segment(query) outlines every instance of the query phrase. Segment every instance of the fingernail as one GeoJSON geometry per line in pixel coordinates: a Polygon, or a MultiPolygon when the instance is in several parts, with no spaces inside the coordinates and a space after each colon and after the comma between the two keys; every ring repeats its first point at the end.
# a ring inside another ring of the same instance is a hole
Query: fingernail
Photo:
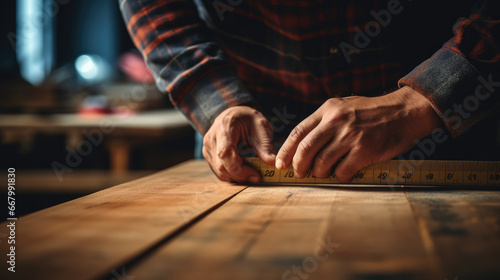
{"type": "Polygon", "coordinates": [[[281,170],[284,169],[284,163],[281,159],[277,159],[276,162],[276,168],[281,170]]]}
{"type": "Polygon", "coordinates": [[[259,178],[256,176],[250,176],[249,178],[249,182],[253,184],[257,184],[259,182],[259,178]]]}

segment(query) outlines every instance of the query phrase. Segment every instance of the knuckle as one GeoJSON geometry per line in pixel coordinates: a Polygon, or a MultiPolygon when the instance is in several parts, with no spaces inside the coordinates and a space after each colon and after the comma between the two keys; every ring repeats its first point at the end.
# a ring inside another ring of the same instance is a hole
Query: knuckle
{"type": "Polygon", "coordinates": [[[329,168],[319,168],[316,166],[314,166],[313,171],[312,171],[314,176],[318,178],[326,178],[330,176],[331,174],[331,169],[329,168]]]}
{"type": "Polygon", "coordinates": [[[337,98],[329,98],[324,104],[327,106],[336,106],[338,103],[339,99],[337,98]]]}
{"type": "Polygon", "coordinates": [[[340,182],[345,183],[349,182],[349,177],[345,176],[344,174],[339,172],[335,172],[335,176],[340,182]]]}
{"type": "Polygon", "coordinates": [[[256,146],[261,147],[268,148],[272,147],[273,144],[271,139],[267,138],[262,138],[264,139],[260,139],[256,141],[256,146]]]}
{"type": "Polygon", "coordinates": [[[220,148],[218,152],[217,151],[217,156],[222,159],[226,158],[231,155],[232,149],[232,147],[229,147],[228,146],[220,148]]]}
{"type": "Polygon", "coordinates": [[[301,155],[307,155],[312,150],[312,146],[311,141],[303,139],[299,144],[298,148],[297,153],[301,155]]]}
{"type": "Polygon", "coordinates": [[[226,168],[227,172],[232,175],[238,175],[243,171],[242,166],[242,165],[237,162],[231,162],[226,168]]]}
{"type": "Polygon", "coordinates": [[[295,174],[295,177],[300,178],[304,178],[306,176],[309,169],[308,167],[304,166],[298,166],[294,165],[293,170],[295,174]]]}
{"type": "Polygon", "coordinates": [[[270,124],[268,120],[264,118],[259,118],[257,121],[257,126],[260,127],[267,129],[271,128],[270,124]]]}
{"type": "Polygon", "coordinates": [[[279,152],[282,156],[286,158],[287,157],[292,153],[290,152],[289,148],[284,145],[280,148],[279,152]]]}
{"type": "Polygon", "coordinates": [[[342,182],[349,182],[354,175],[363,168],[358,166],[352,165],[345,165],[347,166],[343,166],[343,168],[337,168],[336,172],[335,173],[338,179],[342,182]]]}
{"type": "Polygon", "coordinates": [[[299,174],[302,170],[303,169],[302,165],[302,161],[296,154],[292,160],[291,164],[291,168],[293,169],[295,173],[299,172],[299,174]]]}
{"type": "Polygon", "coordinates": [[[321,153],[317,155],[314,160],[314,165],[322,169],[328,165],[329,161],[327,157],[324,153],[321,153]]]}
{"type": "Polygon", "coordinates": [[[343,99],[341,98],[330,98],[322,105],[322,109],[326,110],[328,113],[328,111],[337,110],[345,107],[343,103],[344,103],[343,99]]]}
{"type": "Polygon", "coordinates": [[[230,126],[234,123],[235,119],[233,115],[231,114],[226,114],[221,118],[221,122],[226,128],[226,126],[230,126]]]}
{"type": "Polygon", "coordinates": [[[211,143],[212,138],[211,133],[207,133],[203,138],[203,146],[205,147],[209,147],[211,143]]]}
{"type": "Polygon", "coordinates": [[[348,182],[350,179],[354,174],[350,175],[345,169],[341,169],[337,168],[335,171],[335,175],[337,179],[341,182],[348,182]]]}
{"type": "Polygon", "coordinates": [[[292,139],[296,139],[300,138],[303,134],[303,130],[304,131],[301,124],[298,125],[291,131],[290,136],[292,139]]]}
{"type": "Polygon", "coordinates": [[[327,118],[327,122],[330,124],[334,124],[338,125],[339,124],[343,124],[349,121],[352,117],[353,113],[348,109],[342,108],[343,109],[340,108],[330,113],[332,114],[330,114],[327,118]]]}
{"type": "Polygon", "coordinates": [[[263,126],[269,130],[273,130],[274,129],[273,126],[270,121],[266,118],[264,118],[265,124],[265,126],[263,126]]]}
{"type": "Polygon", "coordinates": [[[216,167],[215,167],[217,171],[221,174],[225,171],[225,168],[223,164],[221,163],[216,164],[216,167]]]}
{"type": "Polygon", "coordinates": [[[304,178],[307,174],[307,172],[305,171],[303,172],[299,170],[294,170],[295,175],[294,176],[299,179],[300,179],[304,178]]]}

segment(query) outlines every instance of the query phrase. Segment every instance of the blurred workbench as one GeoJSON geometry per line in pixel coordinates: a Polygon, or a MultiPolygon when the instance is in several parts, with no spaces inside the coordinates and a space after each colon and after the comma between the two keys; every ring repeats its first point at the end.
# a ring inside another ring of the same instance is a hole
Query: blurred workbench
{"type": "Polygon", "coordinates": [[[128,168],[130,159],[130,149],[135,145],[144,145],[153,139],[178,137],[188,134],[193,131],[185,117],[178,111],[174,109],[169,109],[135,114],[84,116],[76,114],[51,114],[47,115],[29,114],[0,114],[0,134],[2,138],[2,143],[9,143],[19,141],[29,144],[35,133],[54,134],[66,134],[66,145],[76,151],[84,140],[95,146],[89,138],[94,137],[95,142],[105,143],[110,155],[111,170],[116,174],[124,174],[128,168]],[[103,138],[97,142],[100,134],[103,138]]]}
{"type": "Polygon", "coordinates": [[[464,188],[390,188],[370,186],[354,188],[347,186],[253,186],[237,185],[218,181],[205,161],[188,161],[173,168],[19,218],[16,222],[16,273],[7,272],[6,255],[9,249],[6,239],[9,233],[5,223],[0,225],[1,279],[135,279],[139,280],[156,279],[345,279],[355,280],[374,279],[475,279],[500,279],[500,192],[494,189],[472,187],[464,188]]]}

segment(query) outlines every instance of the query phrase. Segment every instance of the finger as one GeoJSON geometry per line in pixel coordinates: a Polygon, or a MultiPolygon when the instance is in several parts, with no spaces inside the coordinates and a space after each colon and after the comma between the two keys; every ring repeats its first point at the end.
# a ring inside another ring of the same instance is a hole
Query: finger
{"type": "Polygon", "coordinates": [[[239,183],[249,182],[254,183],[258,183],[260,180],[260,175],[256,170],[249,166],[243,164],[243,161],[237,149],[236,143],[238,138],[237,135],[233,137],[229,134],[221,131],[217,138],[217,152],[216,161],[218,161],[218,165],[223,166],[222,170],[224,170],[223,174],[226,174],[232,179],[239,183]]]}
{"type": "Polygon", "coordinates": [[[262,119],[254,121],[252,132],[250,136],[250,142],[256,155],[263,160],[266,164],[271,165],[275,165],[275,161],[277,150],[272,140],[272,135],[273,131],[270,122],[265,119],[262,119]]]}
{"type": "Polygon", "coordinates": [[[255,184],[261,181],[261,177],[259,173],[252,167],[247,165],[243,165],[242,167],[242,171],[237,175],[231,178],[237,182],[240,183],[244,183],[249,182],[253,184],[255,184]]]}
{"type": "Polygon", "coordinates": [[[351,181],[356,173],[362,169],[371,165],[372,161],[367,159],[365,155],[358,149],[354,148],[348,153],[344,159],[340,162],[335,170],[335,174],[339,181],[343,183],[347,183],[351,181]]]}
{"type": "Polygon", "coordinates": [[[321,118],[317,117],[315,112],[313,114],[297,125],[292,131],[280,149],[276,158],[276,168],[282,170],[287,169],[290,164],[297,149],[298,145],[307,134],[319,124],[321,118]]]}
{"type": "Polygon", "coordinates": [[[346,143],[340,143],[335,139],[323,147],[323,149],[315,156],[314,161],[313,168],[312,168],[314,176],[318,178],[325,178],[331,175],[332,167],[338,162],[341,157],[345,155],[349,152],[350,148],[346,143]]]}
{"type": "Polygon", "coordinates": [[[212,147],[214,142],[212,138],[210,133],[207,133],[203,138],[202,154],[204,158],[207,162],[213,171],[215,172],[214,169],[214,160],[210,152],[210,147],[212,147]]]}
{"type": "Polygon", "coordinates": [[[251,166],[245,165],[240,166],[241,170],[236,174],[232,174],[226,170],[223,162],[221,158],[216,158],[216,164],[213,165],[217,167],[214,171],[222,180],[227,181],[234,181],[239,183],[243,183],[248,182],[255,184],[260,182],[261,178],[259,173],[254,169],[251,166]]]}
{"type": "Polygon", "coordinates": [[[292,163],[294,170],[295,174],[298,178],[302,178],[306,176],[312,165],[314,159],[317,153],[330,141],[332,137],[332,133],[331,129],[327,129],[326,126],[320,124],[316,127],[308,134],[304,138],[298,145],[297,149],[293,158],[292,163]]]}
{"type": "Polygon", "coordinates": [[[231,179],[229,175],[222,164],[217,164],[217,163],[211,155],[209,149],[204,146],[202,150],[203,155],[205,159],[209,164],[212,170],[220,180],[228,182],[230,182],[231,179]]]}
{"type": "Polygon", "coordinates": [[[217,134],[216,145],[216,158],[221,161],[221,163],[232,177],[240,173],[243,163],[243,161],[237,150],[237,135],[234,136],[224,130],[219,130],[221,131],[217,134]]]}
{"type": "Polygon", "coordinates": [[[213,172],[216,174],[219,179],[226,182],[230,182],[232,181],[230,176],[229,174],[222,165],[218,165],[216,169],[212,168],[213,172]]]}

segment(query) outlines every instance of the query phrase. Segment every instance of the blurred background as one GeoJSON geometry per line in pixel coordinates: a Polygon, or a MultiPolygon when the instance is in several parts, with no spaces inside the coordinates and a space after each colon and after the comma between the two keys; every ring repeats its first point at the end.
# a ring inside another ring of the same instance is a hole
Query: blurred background
{"type": "MultiPolygon", "coordinates": [[[[12,0],[4,1],[0,27],[0,170],[0,178],[7,178],[7,168],[16,168],[16,215],[23,215],[155,172],[192,158],[194,153],[194,132],[185,118],[173,108],[167,96],[157,90],[152,76],[128,35],[116,0],[12,0]]],[[[500,114],[496,113],[477,125],[459,138],[440,144],[428,159],[500,160],[500,114]]],[[[6,195],[7,184],[1,184],[0,195],[6,195]]]]}
{"type": "Polygon", "coordinates": [[[8,168],[16,168],[16,192],[17,216],[22,215],[143,176],[192,158],[194,149],[194,131],[182,115],[173,109],[167,95],[160,93],[154,84],[154,80],[128,35],[119,10],[118,1],[80,0],[4,0],[0,27],[2,36],[0,48],[0,133],[1,174],[6,174],[8,168]]]}

